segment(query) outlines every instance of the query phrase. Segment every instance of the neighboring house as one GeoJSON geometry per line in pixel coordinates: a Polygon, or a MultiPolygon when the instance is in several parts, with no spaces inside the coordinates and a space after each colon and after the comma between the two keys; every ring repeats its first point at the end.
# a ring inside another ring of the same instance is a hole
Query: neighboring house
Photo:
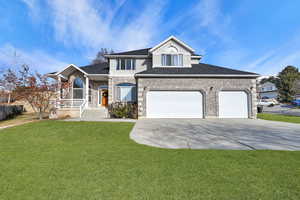
{"type": "Polygon", "coordinates": [[[255,73],[242,71],[200,63],[201,56],[196,54],[193,48],[172,36],[162,42],[151,48],[130,51],[118,53],[107,54],[108,63],[97,64],[80,67],[72,64],[57,72],[48,75],[60,81],[68,81],[72,86],[69,91],[65,91],[61,92],[61,96],[86,108],[104,107],[115,102],[136,102],[138,105],[138,118],[145,118],[256,118],[256,105],[257,101],[256,88],[256,79],[259,75],[255,73]]]}
{"type": "Polygon", "coordinates": [[[270,98],[270,99],[272,98],[277,99],[278,95],[278,91],[274,83],[269,82],[265,82],[265,83],[259,85],[258,88],[259,98],[270,98]]]}
{"type": "Polygon", "coordinates": [[[298,80],[295,85],[296,91],[295,99],[300,99],[300,80],[298,80]]]}

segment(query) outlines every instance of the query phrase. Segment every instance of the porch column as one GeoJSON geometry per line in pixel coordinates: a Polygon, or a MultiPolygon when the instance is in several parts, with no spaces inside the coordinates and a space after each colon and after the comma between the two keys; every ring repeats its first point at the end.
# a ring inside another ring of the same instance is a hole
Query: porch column
{"type": "Polygon", "coordinates": [[[62,77],[58,76],[58,85],[57,89],[58,91],[57,92],[58,98],[56,99],[61,100],[61,78],[62,77]]]}
{"type": "Polygon", "coordinates": [[[86,89],[86,95],[85,97],[86,101],[86,107],[88,107],[89,101],[89,79],[87,75],[86,77],[86,87],[85,91],[86,89]]]}

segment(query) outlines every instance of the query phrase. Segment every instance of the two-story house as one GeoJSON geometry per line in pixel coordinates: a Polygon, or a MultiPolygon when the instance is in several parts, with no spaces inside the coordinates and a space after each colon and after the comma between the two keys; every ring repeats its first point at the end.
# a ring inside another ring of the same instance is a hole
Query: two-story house
{"type": "Polygon", "coordinates": [[[277,99],[278,95],[278,91],[274,83],[268,81],[264,83],[259,85],[258,89],[259,97],[263,99],[265,98],[272,99],[272,98],[277,99]]]}
{"type": "Polygon", "coordinates": [[[66,100],[60,105],[77,105],[82,110],[88,108],[106,107],[109,104],[115,102],[136,102],[138,105],[138,116],[144,118],[256,118],[256,79],[259,75],[258,74],[201,63],[200,62],[202,56],[195,53],[194,49],[189,46],[175,37],[172,36],[151,48],[130,51],[105,55],[109,62],[105,63],[78,67],[72,64],[57,72],[48,75],[62,82],[69,82],[71,86],[67,92],[60,90],[60,101],[66,100]]]}

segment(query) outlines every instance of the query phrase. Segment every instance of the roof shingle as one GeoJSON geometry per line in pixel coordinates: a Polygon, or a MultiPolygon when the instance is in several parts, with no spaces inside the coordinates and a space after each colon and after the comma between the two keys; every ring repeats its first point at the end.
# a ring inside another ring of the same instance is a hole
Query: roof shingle
{"type": "Polygon", "coordinates": [[[107,62],[104,63],[94,64],[80,67],[80,69],[81,69],[87,73],[90,74],[108,74],[109,72],[109,66],[107,62]]]}
{"type": "Polygon", "coordinates": [[[192,68],[186,67],[179,67],[173,68],[175,67],[157,67],[148,69],[137,74],[145,75],[150,74],[158,75],[161,74],[168,75],[166,74],[175,75],[258,75],[258,74],[250,72],[242,71],[223,67],[207,64],[201,63],[199,64],[192,64],[192,68]]]}

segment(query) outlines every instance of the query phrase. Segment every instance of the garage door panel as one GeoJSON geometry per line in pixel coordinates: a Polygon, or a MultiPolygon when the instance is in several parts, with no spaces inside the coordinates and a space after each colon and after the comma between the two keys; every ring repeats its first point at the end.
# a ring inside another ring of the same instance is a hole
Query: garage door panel
{"type": "Polygon", "coordinates": [[[246,92],[242,91],[223,91],[219,93],[219,117],[222,118],[248,118],[248,96],[246,92]]]}
{"type": "Polygon", "coordinates": [[[203,110],[202,106],[203,102],[203,98],[201,92],[193,91],[149,91],[147,94],[147,103],[146,107],[147,117],[152,118],[203,118],[203,110]]]}

